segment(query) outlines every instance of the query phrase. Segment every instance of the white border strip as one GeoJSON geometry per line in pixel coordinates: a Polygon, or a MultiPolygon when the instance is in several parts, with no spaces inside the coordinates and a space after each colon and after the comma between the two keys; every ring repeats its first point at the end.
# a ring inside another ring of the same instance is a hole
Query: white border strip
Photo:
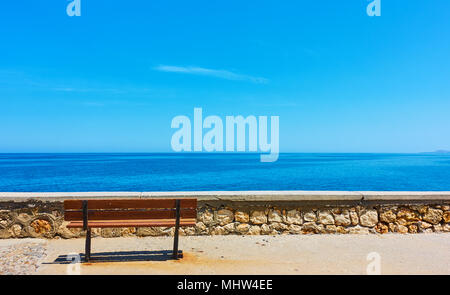
{"type": "Polygon", "coordinates": [[[417,191],[411,192],[383,191],[191,191],[189,192],[39,192],[35,193],[29,192],[0,192],[0,202],[10,201],[21,202],[32,200],[41,201],[61,201],[67,199],[100,199],[111,198],[124,199],[139,198],[141,199],[152,198],[195,197],[202,201],[215,200],[240,201],[356,201],[360,200],[373,201],[407,201],[446,200],[450,201],[450,191],[437,192],[433,191],[421,192],[417,191]]]}

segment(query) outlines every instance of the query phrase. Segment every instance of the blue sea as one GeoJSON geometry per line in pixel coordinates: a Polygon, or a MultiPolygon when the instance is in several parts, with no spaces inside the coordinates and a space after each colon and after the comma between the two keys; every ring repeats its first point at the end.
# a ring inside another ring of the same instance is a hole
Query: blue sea
{"type": "Polygon", "coordinates": [[[450,191],[450,154],[280,154],[278,161],[273,163],[260,163],[260,154],[214,154],[204,153],[196,154],[158,153],[134,154],[0,154],[0,192],[67,192],[90,191],[187,191],[234,190],[322,190],[433,191],[450,191]]]}

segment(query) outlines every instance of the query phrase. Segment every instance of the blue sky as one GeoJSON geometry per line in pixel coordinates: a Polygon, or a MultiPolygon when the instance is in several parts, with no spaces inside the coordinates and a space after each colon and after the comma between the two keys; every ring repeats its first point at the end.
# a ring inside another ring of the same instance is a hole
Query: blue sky
{"type": "Polygon", "coordinates": [[[366,13],[367,0],[275,1],[254,0],[200,1],[143,1],[81,0],[81,17],[69,17],[66,13],[67,0],[52,1],[4,1],[0,12],[0,152],[147,152],[170,151],[170,139],[175,130],[170,128],[171,119],[178,115],[193,116],[193,107],[202,107],[204,115],[280,116],[280,152],[416,152],[450,149],[450,2],[446,0],[382,0],[381,17],[369,17],[366,13]]]}

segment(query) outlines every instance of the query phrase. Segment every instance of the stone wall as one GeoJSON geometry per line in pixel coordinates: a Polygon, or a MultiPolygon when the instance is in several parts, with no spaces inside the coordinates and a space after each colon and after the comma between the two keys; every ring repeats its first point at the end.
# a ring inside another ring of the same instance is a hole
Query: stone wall
{"type": "MultiPolygon", "coordinates": [[[[169,193],[165,195],[151,194],[147,196],[140,194],[138,198],[197,196],[199,201],[196,227],[181,228],[180,235],[266,235],[289,234],[376,234],[396,233],[409,234],[436,232],[450,232],[450,193],[374,193],[370,194],[341,192],[317,192],[313,193],[303,192],[276,192],[244,193],[234,192],[232,194],[212,192],[208,194],[202,193],[169,193]]],[[[0,194],[0,238],[22,238],[26,237],[47,238],[73,238],[82,237],[85,233],[80,229],[67,229],[63,216],[63,199],[68,198],[111,198],[113,193],[102,196],[85,194],[46,196],[42,197],[35,194],[26,197],[9,194],[6,198],[0,194]]],[[[164,236],[173,235],[173,228],[118,228],[92,229],[93,236],[111,237],[128,236],[164,236]]],[[[136,196],[122,196],[115,194],[115,198],[136,198],[136,196]]]]}

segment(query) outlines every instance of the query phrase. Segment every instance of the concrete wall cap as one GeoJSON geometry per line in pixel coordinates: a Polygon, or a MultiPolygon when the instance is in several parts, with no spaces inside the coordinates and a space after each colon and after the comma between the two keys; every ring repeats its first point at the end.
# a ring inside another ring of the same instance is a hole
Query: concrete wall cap
{"type": "Polygon", "coordinates": [[[270,202],[283,201],[356,201],[364,200],[367,201],[407,201],[411,200],[416,201],[439,200],[446,201],[450,201],[450,192],[420,192],[364,191],[196,191],[188,192],[41,192],[37,193],[27,192],[0,192],[0,202],[6,202],[11,201],[18,202],[35,201],[60,202],[66,199],[107,199],[112,198],[123,199],[140,198],[144,199],[157,198],[171,198],[194,197],[201,201],[230,201],[237,202],[266,201],[270,202]]]}

